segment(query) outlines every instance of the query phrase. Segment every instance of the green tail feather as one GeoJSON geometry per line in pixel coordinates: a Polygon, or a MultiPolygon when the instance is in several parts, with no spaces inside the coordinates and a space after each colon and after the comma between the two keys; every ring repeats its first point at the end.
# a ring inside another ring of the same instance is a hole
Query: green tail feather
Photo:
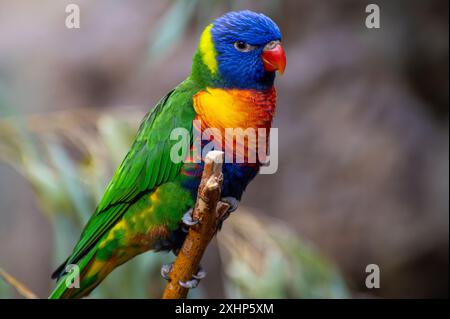
{"type": "MultiPolygon", "coordinates": [[[[85,295],[89,291],[85,291],[90,287],[86,287],[83,284],[83,278],[79,277],[80,284],[80,288],[68,288],[66,283],[67,275],[66,273],[65,275],[61,276],[57,283],[56,287],[49,296],[48,299],[60,299],[81,297],[85,295]]],[[[79,272],[80,276],[88,265],[94,256],[97,249],[93,249],[76,264],[79,268],[79,272]]]]}

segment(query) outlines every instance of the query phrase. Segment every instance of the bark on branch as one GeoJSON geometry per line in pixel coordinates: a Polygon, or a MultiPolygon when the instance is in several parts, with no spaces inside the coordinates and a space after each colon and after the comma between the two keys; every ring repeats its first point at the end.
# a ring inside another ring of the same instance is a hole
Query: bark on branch
{"type": "Polygon", "coordinates": [[[193,213],[193,219],[199,220],[198,224],[189,228],[189,231],[172,267],[163,295],[162,299],[183,299],[187,297],[188,290],[180,285],[179,282],[187,282],[197,273],[204,251],[216,232],[219,221],[219,217],[225,213],[230,206],[219,201],[221,197],[222,173],[222,165],[224,157],[224,153],[219,151],[211,151],[206,155],[204,168],[200,185],[198,190],[197,201],[193,213]]]}

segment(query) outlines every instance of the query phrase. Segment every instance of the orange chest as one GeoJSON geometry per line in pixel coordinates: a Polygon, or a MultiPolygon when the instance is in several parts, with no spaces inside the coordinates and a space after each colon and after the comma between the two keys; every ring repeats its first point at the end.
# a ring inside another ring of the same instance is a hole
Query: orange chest
{"type": "Polygon", "coordinates": [[[226,159],[232,162],[238,158],[247,163],[255,163],[258,152],[260,160],[265,157],[272,120],[274,116],[276,103],[276,92],[274,88],[265,92],[246,90],[229,90],[209,88],[194,95],[194,108],[197,114],[194,123],[194,127],[197,132],[201,132],[202,136],[202,140],[213,142],[216,149],[220,149],[225,151],[226,159]]]}
{"type": "Polygon", "coordinates": [[[262,128],[270,128],[275,111],[276,101],[276,92],[274,88],[268,91],[262,92],[251,90],[222,89],[209,88],[194,95],[194,108],[197,114],[196,119],[201,121],[203,128],[214,128],[222,131],[226,128],[240,128],[244,129],[251,128],[255,129],[262,128]]]}

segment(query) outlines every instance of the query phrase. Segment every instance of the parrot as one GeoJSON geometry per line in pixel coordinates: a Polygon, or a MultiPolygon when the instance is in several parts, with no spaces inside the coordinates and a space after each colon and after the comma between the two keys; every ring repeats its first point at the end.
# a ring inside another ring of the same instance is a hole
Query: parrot
{"type": "MultiPolygon", "coordinates": [[[[275,114],[276,102],[276,91],[274,85],[277,71],[281,74],[285,71],[286,57],[281,41],[281,32],[276,23],[266,15],[248,10],[228,12],[216,19],[202,30],[192,61],[191,74],[157,103],[144,117],[129,151],[113,176],[95,210],[85,226],[70,256],[51,276],[57,280],[56,286],[50,295],[50,299],[82,298],[87,296],[116,268],[136,256],[148,251],[173,251],[176,255],[186,236],[186,228],[198,222],[191,218],[204,165],[204,159],[193,160],[190,152],[183,161],[176,162],[171,159],[171,150],[178,141],[171,139],[171,131],[179,128],[191,132],[188,141],[190,150],[194,150],[192,132],[213,128],[223,133],[227,128],[258,129],[270,129],[275,114]],[[69,274],[69,268],[75,264],[79,270],[79,287],[68,286],[65,280],[69,274]]],[[[246,156],[244,162],[227,161],[223,163],[223,180],[220,199],[230,205],[226,217],[238,207],[244,191],[258,173],[262,164],[260,160],[250,162],[246,156]]],[[[194,288],[206,273],[200,269],[195,278],[182,284],[187,288],[194,288]]],[[[203,137],[200,146],[204,146],[209,142],[222,143],[223,138],[203,137]]],[[[169,270],[165,264],[160,271],[166,278],[169,270]]],[[[237,141],[233,140],[224,147],[236,146],[237,141]]],[[[237,151],[233,148],[230,156],[237,156],[237,151]]]]}

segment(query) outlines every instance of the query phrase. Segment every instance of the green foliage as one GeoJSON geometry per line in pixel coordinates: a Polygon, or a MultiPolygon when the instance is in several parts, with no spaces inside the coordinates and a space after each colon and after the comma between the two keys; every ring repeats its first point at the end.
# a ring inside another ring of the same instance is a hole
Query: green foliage
{"type": "Polygon", "coordinates": [[[192,17],[195,9],[200,1],[198,0],[184,1],[177,0],[173,4],[160,20],[155,27],[151,37],[153,40],[149,48],[150,61],[154,63],[158,61],[163,57],[181,41],[183,33],[192,17]]]}
{"type": "Polygon", "coordinates": [[[10,287],[7,283],[2,280],[0,280],[0,299],[7,299],[12,298],[12,287],[10,287]]]}
{"type": "Polygon", "coordinates": [[[157,23],[153,31],[150,36],[148,51],[148,64],[158,63],[164,57],[174,49],[178,48],[190,24],[195,20],[198,33],[214,19],[226,12],[234,10],[236,11],[246,9],[254,9],[260,11],[266,11],[275,14],[279,11],[281,1],[267,0],[252,1],[247,0],[174,0],[166,12],[157,23]]]}
{"type": "MultiPolygon", "coordinates": [[[[109,160],[119,158],[126,153],[130,145],[124,141],[131,141],[136,124],[141,116],[134,114],[131,121],[115,120],[109,116],[96,116],[92,114],[81,116],[74,114],[63,113],[52,116],[42,117],[35,116],[27,120],[24,127],[20,125],[13,119],[0,121],[0,133],[3,137],[0,141],[0,159],[10,164],[30,183],[35,191],[41,210],[49,219],[54,235],[53,259],[55,267],[67,258],[79,236],[84,225],[94,210],[107,182],[110,178],[115,165],[109,160]],[[92,119],[85,123],[86,118],[92,119]],[[88,130],[91,134],[84,134],[88,130]]],[[[158,298],[163,283],[159,275],[159,268],[162,263],[167,261],[168,255],[160,254],[146,254],[125,265],[112,274],[104,284],[96,290],[95,296],[115,298],[123,297],[146,298],[150,295],[146,290],[151,285],[142,285],[142,278],[148,278],[156,288],[152,297],[158,298]]],[[[127,118],[124,114],[120,118],[127,118]]]]}
{"type": "Polygon", "coordinates": [[[291,229],[278,220],[266,217],[259,213],[254,215],[242,208],[226,222],[222,231],[218,236],[218,242],[225,270],[225,285],[227,293],[230,298],[345,298],[349,296],[345,283],[333,265],[308,244],[300,239],[291,229]]]}

